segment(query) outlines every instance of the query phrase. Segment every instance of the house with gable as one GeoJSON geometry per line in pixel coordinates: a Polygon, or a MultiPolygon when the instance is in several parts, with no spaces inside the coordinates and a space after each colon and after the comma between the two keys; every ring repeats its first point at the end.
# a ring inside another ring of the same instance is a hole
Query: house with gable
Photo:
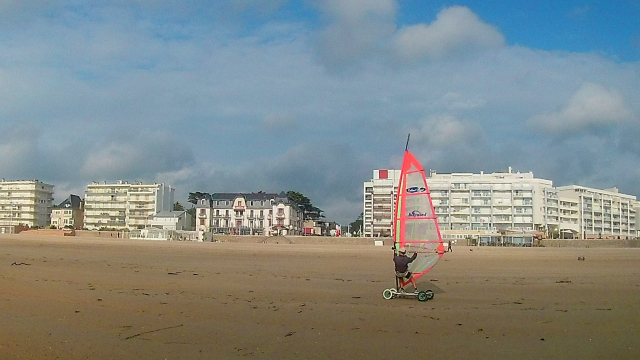
{"type": "Polygon", "coordinates": [[[296,203],[290,200],[283,191],[279,194],[273,193],[257,192],[259,193],[214,193],[208,198],[200,199],[196,205],[196,230],[222,234],[247,235],[301,235],[303,227],[303,213],[296,203]]]}

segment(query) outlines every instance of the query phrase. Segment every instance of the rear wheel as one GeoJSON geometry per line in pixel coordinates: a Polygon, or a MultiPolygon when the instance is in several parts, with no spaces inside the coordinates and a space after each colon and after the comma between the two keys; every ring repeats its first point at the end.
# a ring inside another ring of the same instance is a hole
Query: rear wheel
{"type": "Polygon", "coordinates": [[[434,294],[432,290],[429,290],[425,291],[425,292],[427,296],[427,300],[430,300],[434,298],[434,294]]]}
{"type": "Polygon", "coordinates": [[[383,298],[387,300],[392,299],[393,297],[393,293],[391,289],[385,289],[383,292],[383,298]]]}
{"type": "Polygon", "coordinates": [[[428,300],[428,297],[427,292],[423,291],[420,291],[418,294],[418,300],[423,302],[428,300]]]}

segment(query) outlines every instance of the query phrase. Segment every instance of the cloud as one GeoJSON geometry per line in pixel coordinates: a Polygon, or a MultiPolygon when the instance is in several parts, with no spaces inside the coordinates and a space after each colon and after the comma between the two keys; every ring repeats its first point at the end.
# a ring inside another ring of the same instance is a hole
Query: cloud
{"type": "Polygon", "coordinates": [[[180,146],[172,140],[170,134],[159,132],[154,133],[148,133],[144,136],[118,140],[108,143],[98,144],[87,153],[80,172],[83,178],[98,178],[128,180],[147,180],[153,178],[156,173],[180,169],[194,161],[192,149],[180,146]]]}
{"type": "Polygon", "coordinates": [[[380,53],[385,41],[392,35],[396,28],[394,20],[398,5],[392,0],[355,0],[351,1],[335,0],[320,1],[320,8],[331,22],[320,35],[318,43],[321,60],[330,68],[347,66],[380,53]]]}
{"type": "Polygon", "coordinates": [[[297,117],[295,114],[288,112],[282,112],[280,113],[271,113],[265,116],[263,120],[263,123],[267,129],[272,130],[287,130],[296,127],[297,123],[297,117]]]}
{"type": "Polygon", "coordinates": [[[394,1],[321,1],[315,9],[291,1],[275,11],[269,2],[242,2],[234,10],[232,0],[209,6],[209,2],[111,0],[93,6],[79,0],[73,0],[49,9],[13,1],[0,26],[0,176],[9,179],[35,178],[56,185],[56,199],[82,193],[90,181],[136,180],[167,183],[176,188],[176,200],[184,203],[189,192],[301,191],[326,212],[327,220],[353,221],[362,210],[362,183],[371,178],[373,169],[399,167],[407,134],[411,133],[410,148],[426,168],[444,172],[491,172],[513,167],[564,185],[574,183],[603,188],[618,185],[621,192],[635,194],[640,186],[640,171],[633,170],[640,159],[640,121],[640,102],[640,63],[622,62],[599,54],[536,50],[521,46],[504,46],[503,35],[464,7],[444,8],[436,18],[397,30],[398,3],[394,1]],[[416,25],[415,54],[400,56],[398,39],[416,25]],[[299,9],[322,12],[299,15],[299,9]],[[558,142],[556,131],[567,136],[558,142]]]}
{"type": "Polygon", "coordinates": [[[413,138],[416,140],[424,141],[433,146],[441,147],[451,144],[463,144],[476,138],[484,132],[481,127],[476,124],[458,120],[455,116],[448,114],[437,114],[429,117],[422,122],[421,127],[414,132],[413,138]]]}
{"type": "Polygon", "coordinates": [[[437,16],[435,21],[429,25],[423,24],[412,25],[400,29],[395,36],[394,45],[397,57],[402,61],[412,63],[426,59],[433,60],[462,55],[483,50],[501,48],[505,43],[504,37],[497,28],[484,22],[467,7],[453,6],[442,10],[437,16]]]}
{"type": "Polygon", "coordinates": [[[620,91],[612,88],[607,88],[601,85],[594,83],[583,83],[564,107],[558,111],[537,115],[529,119],[529,123],[533,126],[550,133],[557,132],[565,133],[570,132],[578,132],[590,128],[605,128],[624,123],[634,118],[634,113],[625,103],[624,97],[620,91]]]}

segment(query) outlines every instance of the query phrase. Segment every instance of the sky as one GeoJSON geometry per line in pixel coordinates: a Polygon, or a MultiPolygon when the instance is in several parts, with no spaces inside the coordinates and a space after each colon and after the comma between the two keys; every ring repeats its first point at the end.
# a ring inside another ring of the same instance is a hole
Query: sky
{"type": "Polygon", "coordinates": [[[412,135],[409,147],[425,169],[442,173],[516,170],[553,181],[555,187],[574,184],[603,189],[617,187],[622,193],[640,196],[640,8],[638,0],[588,1],[542,1],[278,0],[106,0],[98,2],[75,0],[3,0],[0,4],[0,177],[10,180],[37,179],[55,186],[54,204],[73,194],[82,195],[91,181],[135,181],[165,183],[176,189],[176,200],[186,205],[188,192],[301,192],[324,212],[326,220],[345,224],[355,220],[362,211],[363,183],[372,179],[374,169],[399,169],[408,133],[412,135]]]}

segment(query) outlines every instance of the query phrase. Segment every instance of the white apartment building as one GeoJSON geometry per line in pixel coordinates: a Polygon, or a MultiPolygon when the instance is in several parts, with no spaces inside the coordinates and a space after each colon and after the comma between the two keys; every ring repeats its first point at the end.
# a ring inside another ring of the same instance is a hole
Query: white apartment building
{"type": "Polygon", "coordinates": [[[295,203],[288,199],[284,191],[279,194],[258,192],[260,193],[213,193],[209,199],[200,199],[196,206],[196,230],[207,232],[246,235],[301,235],[303,228],[303,212],[295,203]]]}
{"type": "Polygon", "coordinates": [[[579,237],[588,239],[607,238],[620,238],[624,239],[637,236],[636,213],[639,204],[635,196],[620,194],[616,188],[601,190],[574,185],[557,187],[559,197],[562,201],[560,209],[561,223],[561,231],[571,231],[579,237]]]}
{"type": "Polygon", "coordinates": [[[392,221],[401,170],[374,170],[372,180],[364,183],[364,192],[363,231],[363,236],[370,237],[386,237],[392,235],[392,221]]]}
{"type": "Polygon", "coordinates": [[[54,186],[35,180],[5,181],[3,178],[0,182],[0,232],[7,233],[14,233],[16,226],[41,227],[49,226],[50,222],[51,210],[53,206],[53,198],[54,186]]]}
{"type": "MultiPolygon", "coordinates": [[[[508,172],[485,174],[460,173],[438,174],[432,171],[428,178],[428,184],[442,233],[479,232],[497,232],[501,230],[524,231],[542,231],[548,234],[558,232],[574,238],[594,235],[636,237],[635,210],[639,205],[634,196],[618,194],[616,190],[599,190],[573,186],[554,188],[551,180],[535,178],[532,173],[512,172],[510,168],[508,172]],[[584,213],[585,208],[592,212],[589,216],[584,213]],[[616,213],[607,215],[606,211],[616,213]]],[[[391,235],[393,212],[400,170],[374,170],[373,180],[364,183],[364,210],[363,215],[364,235],[372,237],[391,235]]]]}
{"type": "Polygon", "coordinates": [[[90,230],[98,230],[102,228],[126,229],[138,229],[150,226],[151,217],[162,211],[171,211],[174,203],[174,189],[164,184],[143,184],[139,182],[131,183],[119,180],[115,184],[101,183],[95,182],[87,186],[85,193],[84,227],[90,230]]]}

